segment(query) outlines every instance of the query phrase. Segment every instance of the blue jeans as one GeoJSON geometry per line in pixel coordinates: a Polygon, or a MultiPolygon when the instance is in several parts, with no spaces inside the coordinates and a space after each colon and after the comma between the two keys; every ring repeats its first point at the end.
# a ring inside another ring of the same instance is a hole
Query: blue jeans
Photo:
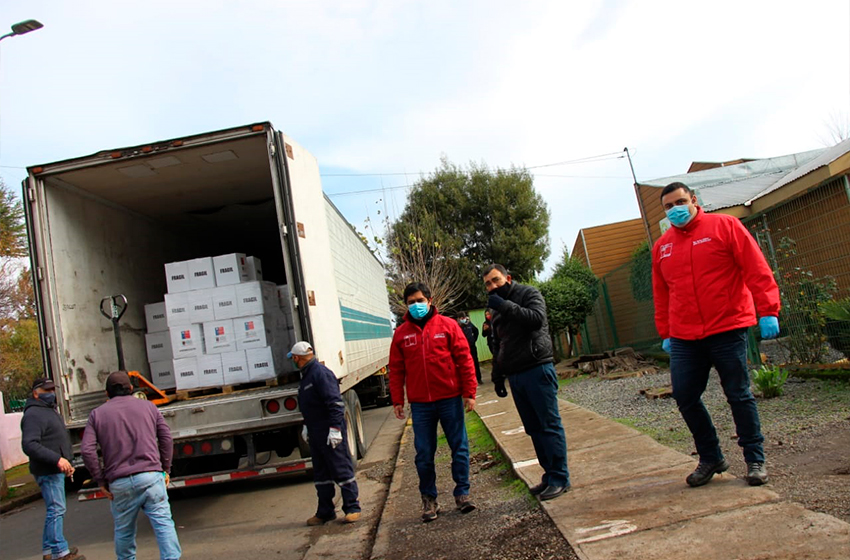
{"type": "Polygon", "coordinates": [[[111,503],[111,509],[114,520],[114,532],[115,550],[118,560],[136,560],[136,537],[137,517],[140,509],[146,514],[152,527],[158,544],[161,560],[178,560],[182,552],[172,518],[163,472],[145,472],[117,479],[108,485],[114,497],[111,503]]]}
{"type": "Polygon", "coordinates": [[[66,511],[65,482],[65,475],[60,473],[51,475],[38,476],[34,477],[41,490],[42,497],[46,507],[46,513],[43,534],[42,555],[52,555],[56,559],[68,554],[69,546],[63,535],[64,516],[66,511]]]}
{"type": "Polygon", "coordinates": [[[548,363],[520,372],[512,374],[508,377],[514,402],[523,424],[525,431],[531,438],[540,465],[544,471],[542,483],[551,486],[571,486],[567,462],[567,447],[565,434],[560,416],[557,393],[558,389],[558,382],[553,363],[548,363]]]}
{"type": "Polygon", "coordinates": [[[414,434],[414,444],[416,452],[415,463],[419,479],[419,490],[422,495],[437,498],[436,475],[434,459],[437,445],[437,422],[441,425],[452,453],[451,470],[453,479],[455,483],[454,496],[468,495],[470,486],[469,477],[469,454],[467,433],[465,425],[465,416],[462,398],[458,396],[429,403],[411,403],[412,422],[414,434]]]}
{"type": "Polygon", "coordinates": [[[711,367],[716,367],[724,393],[731,409],[738,437],[738,445],[742,447],[746,462],[764,462],[763,441],[755,398],[752,394],[747,366],[747,329],[736,329],[693,341],[671,338],[670,363],[673,394],[681,414],[693,436],[696,448],[701,462],[716,463],[723,459],[716,430],[701,398],[706,388],[711,367]]]}

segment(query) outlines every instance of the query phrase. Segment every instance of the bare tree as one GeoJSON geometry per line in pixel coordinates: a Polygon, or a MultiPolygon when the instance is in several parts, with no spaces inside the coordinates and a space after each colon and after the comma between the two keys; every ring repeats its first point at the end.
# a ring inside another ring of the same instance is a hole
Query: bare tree
{"type": "Polygon", "coordinates": [[[388,288],[391,307],[394,313],[402,316],[408,309],[402,298],[405,287],[412,282],[422,282],[430,288],[432,296],[432,305],[444,313],[452,311],[463,292],[463,283],[456,273],[455,264],[439,242],[429,239],[428,231],[415,224],[405,235],[400,233],[390,235],[388,244],[389,261],[388,288]]]}
{"type": "Polygon", "coordinates": [[[819,141],[827,147],[830,147],[843,141],[850,138],[850,119],[846,113],[842,111],[831,111],[827,120],[824,121],[824,131],[818,134],[819,141]]]}

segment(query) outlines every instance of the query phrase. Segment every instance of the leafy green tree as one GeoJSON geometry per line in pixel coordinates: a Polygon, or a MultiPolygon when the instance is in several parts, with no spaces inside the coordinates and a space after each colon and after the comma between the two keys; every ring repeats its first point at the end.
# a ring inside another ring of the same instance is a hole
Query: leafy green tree
{"type": "Polygon", "coordinates": [[[648,242],[644,241],[633,251],[630,263],[630,274],[629,278],[633,297],[637,301],[649,301],[653,299],[652,282],[652,260],[651,251],[648,242]]]}
{"type": "Polygon", "coordinates": [[[549,211],[541,196],[534,189],[532,175],[523,168],[491,169],[483,164],[470,164],[467,169],[451,163],[444,157],[439,167],[429,176],[420,180],[409,193],[406,208],[397,221],[388,227],[390,274],[404,251],[403,241],[413,235],[425,245],[435,245],[441,248],[440,259],[444,260],[443,266],[462,288],[454,304],[461,308],[482,306],[487,299],[479,273],[485,265],[495,262],[503,264],[517,281],[527,281],[543,270],[544,262],[549,253],[549,211]]]}
{"type": "Polygon", "coordinates": [[[0,257],[23,257],[27,255],[26,231],[24,221],[23,208],[20,201],[0,178],[0,257]]]}
{"type": "Polygon", "coordinates": [[[27,256],[27,243],[22,204],[0,179],[0,390],[7,399],[25,397],[28,393],[32,380],[43,374],[39,336],[35,313],[31,272],[23,264],[23,258],[27,256]]]}
{"type": "MultiPolygon", "coordinates": [[[[547,309],[547,315],[551,332],[554,336],[558,333],[566,330],[572,335],[577,334],[580,326],[591,312],[599,291],[599,280],[586,266],[579,261],[569,257],[568,251],[564,249],[561,261],[556,265],[552,278],[539,284],[539,288],[546,301],[547,309]]],[[[570,348],[566,354],[572,353],[570,348]]]]}

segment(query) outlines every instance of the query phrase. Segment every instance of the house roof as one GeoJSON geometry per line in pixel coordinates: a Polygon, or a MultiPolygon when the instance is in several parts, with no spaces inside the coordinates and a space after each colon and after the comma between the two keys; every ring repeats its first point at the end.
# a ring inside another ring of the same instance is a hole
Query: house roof
{"type": "Polygon", "coordinates": [[[690,173],[646,181],[640,181],[638,184],[653,187],[663,187],[674,182],[682,182],[697,192],[698,199],[705,210],[712,211],[748,203],[793,181],[833,161],[850,150],[850,140],[846,140],[830,148],[814,150],[782,156],[748,161],[734,165],[718,167],[690,173]]]}

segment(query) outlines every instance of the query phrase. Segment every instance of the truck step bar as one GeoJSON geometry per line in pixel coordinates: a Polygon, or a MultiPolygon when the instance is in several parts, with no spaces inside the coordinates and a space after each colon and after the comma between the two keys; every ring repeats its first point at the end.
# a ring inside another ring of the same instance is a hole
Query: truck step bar
{"type": "MultiPolygon", "coordinates": [[[[239,480],[265,478],[279,475],[306,471],[313,467],[310,459],[291,462],[280,465],[257,470],[253,469],[213,474],[202,474],[189,476],[171,480],[168,489],[178,489],[239,480]]],[[[105,494],[98,488],[82,489],[78,492],[78,502],[87,501],[107,498],[105,494]]]]}

